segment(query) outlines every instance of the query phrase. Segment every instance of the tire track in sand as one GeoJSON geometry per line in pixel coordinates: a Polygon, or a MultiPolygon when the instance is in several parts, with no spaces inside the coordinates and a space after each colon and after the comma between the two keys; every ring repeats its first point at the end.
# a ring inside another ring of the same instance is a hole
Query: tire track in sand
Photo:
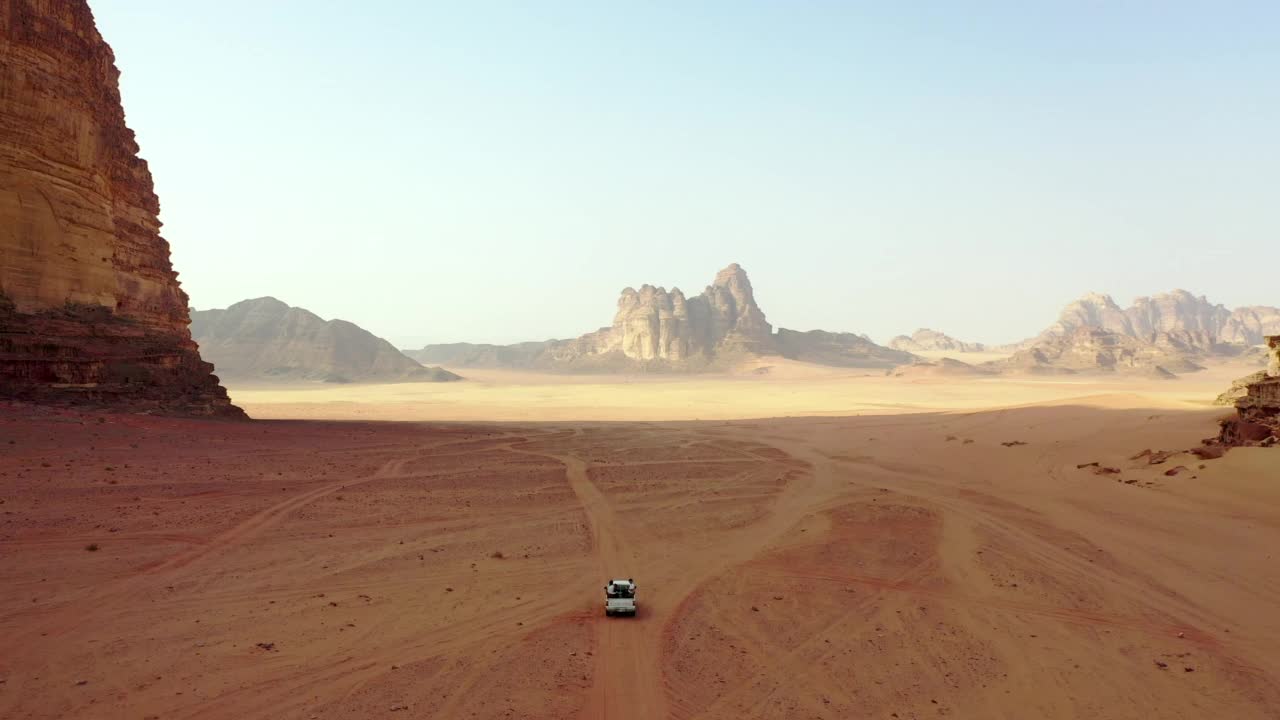
{"type": "Polygon", "coordinates": [[[362,478],[332,482],[293,496],[256,513],[245,520],[215,536],[205,544],[192,547],[156,564],[144,567],[85,597],[79,598],[53,609],[41,622],[25,622],[23,632],[11,637],[13,647],[21,647],[24,642],[34,641],[38,638],[62,636],[93,622],[108,610],[130,600],[154,585],[155,577],[191,566],[203,559],[245,542],[277,525],[297,510],[341,489],[377,480],[397,477],[409,458],[390,460],[372,474],[362,478]]]}
{"type": "MultiPolygon", "coordinates": [[[[595,622],[596,642],[594,684],[582,718],[633,718],[641,720],[667,717],[665,688],[660,670],[661,652],[660,633],[649,632],[647,628],[657,620],[641,603],[636,618],[595,622]]],[[[605,496],[589,479],[585,462],[575,456],[554,456],[564,464],[569,481],[587,516],[599,569],[598,577],[601,582],[619,573],[631,573],[636,565],[636,555],[626,545],[614,510],[605,496]]]]}

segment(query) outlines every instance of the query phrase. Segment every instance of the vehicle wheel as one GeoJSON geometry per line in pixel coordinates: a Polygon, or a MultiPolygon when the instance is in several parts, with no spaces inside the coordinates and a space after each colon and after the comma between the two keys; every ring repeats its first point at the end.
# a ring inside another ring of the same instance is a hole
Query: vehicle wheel
{"type": "Polygon", "coordinates": [[[612,616],[613,614],[614,613],[610,610],[606,609],[605,612],[606,616],[612,616]]]}

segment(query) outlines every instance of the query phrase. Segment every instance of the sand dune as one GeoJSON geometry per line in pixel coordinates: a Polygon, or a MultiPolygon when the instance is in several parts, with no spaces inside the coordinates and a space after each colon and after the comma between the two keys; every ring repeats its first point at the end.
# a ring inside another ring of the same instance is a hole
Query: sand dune
{"type": "MultiPolygon", "coordinates": [[[[0,717],[320,718],[379,717],[666,718],[927,717],[1040,718],[1274,718],[1280,711],[1280,569],[1280,498],[1275,451],[1244,448],[1207,463],[1179,454],[1156,466],[1132,457],[1142,450],[1189,448],[1211,433],[1220,408],[1199,407],[1162,383],[1150,392],[1052,383],[1000,385],[889,383],[912,402],[946,409],[912,413],[906,400],[863,416],[695,422],[510,422],[477,424],[281,421],[222,423],[4,408],[0,413],[0,497],[5,515],[0,537],[0,717]],[[605,620],[600,587],[609,575],[635,577],[640,585],[638,618],[605,620]],[[960,409],[978,397],[1003,409],[960,409]]],[[[657,412],[658,402],[699,402],[706,384],[644,378],[600,398],[600,412],[657,412]]],[[[583,409],[599,383],[577,381],[507,393],[512,414],[550,397],[551,416],[583,409]]],[[[407,414],[372,390],[360,404],[254,402],[238,396],[252,411],[407,414]]],[[[745,388],[725,413],[829,392],[722,378],[713,389],[745,388]]],[[[888,394],[860,378],[838,378],[867,410],[888,394]]]]}

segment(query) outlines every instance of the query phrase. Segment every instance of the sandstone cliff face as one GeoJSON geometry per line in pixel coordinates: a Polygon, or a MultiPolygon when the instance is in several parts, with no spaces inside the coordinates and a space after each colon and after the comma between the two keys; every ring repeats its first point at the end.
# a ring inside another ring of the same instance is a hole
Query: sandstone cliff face
{"type": "Polygon", "coordinates": [[[340,320],[326,321],[307,310],[290,306],[274,298],[266,297],[237,303],[224,310],[196,311],[192,313],[192,333],[204,357],[213,363],[219,374],[226,379],[291,380],[315,380],[333,382],[451,381],[461,377],[437,368],[426,368],[398,351],[391,344],[354,324],[340,320]]]}
{"type": "Polygon", "coordinates": [[[1236,417],[1223,421],[1219,437],[1204,441],[1208,444],[1231,446],[1247,446],[1252,445],[1271,446],[1280,445],[1280,334],[1264,337],[1268,350],[1268,367],[1261,377],[1243,379],[1245,386],[1245,393],[1235,401],[1236,417]]]}
{"type": "Polygon", "coordinates": [[[985,346],[980,343],[968,343],[960,341],[941,332],[926,328],[917,329],[911,336],[903,335],[896,336],[887,344],[891,348],[908,352],[938,351],[963,352],[981,352],[985,350],[985,346]]]}
{"type": "Polygon", "coordinates": [[[662,360],[676,362],[706,360],[727,351],[760,352],[770,349],[772,329],[755,301],[752,287],[744,270],[735,263],[718,272],[712,285],[707,286],[702,294],[688,299],[677,287],[668,293],[664,288],[645,285],[638,291],[628,287],[622,292],[611,330],[598,338],[597,352],[619,351],[627,358],[639,361],[662,360]]]}
{"type": "Polygon", "coordinates": [[[0,0],[0,395],[43,402],[90,402],[161,411],[235,417],[244,414],[232,405],[189,337],[187,299],[170,264],[168,243],[159,235],[158,202],[146,163],[137,157],[138,147],[124,119],[112,52],[98,33],[84,0],[0,0]]]}

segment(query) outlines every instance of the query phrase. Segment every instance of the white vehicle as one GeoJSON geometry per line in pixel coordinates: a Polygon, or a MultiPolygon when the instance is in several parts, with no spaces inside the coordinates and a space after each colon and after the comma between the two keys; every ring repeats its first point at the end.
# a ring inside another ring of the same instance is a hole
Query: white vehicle
{"type": "Polygon", "coordinates": [[[623,614],[635,615],[636,611],[635,595],[637,587],[633,579],[613,579],[605,587],[605,612],[607,616],[623,614]]]}

